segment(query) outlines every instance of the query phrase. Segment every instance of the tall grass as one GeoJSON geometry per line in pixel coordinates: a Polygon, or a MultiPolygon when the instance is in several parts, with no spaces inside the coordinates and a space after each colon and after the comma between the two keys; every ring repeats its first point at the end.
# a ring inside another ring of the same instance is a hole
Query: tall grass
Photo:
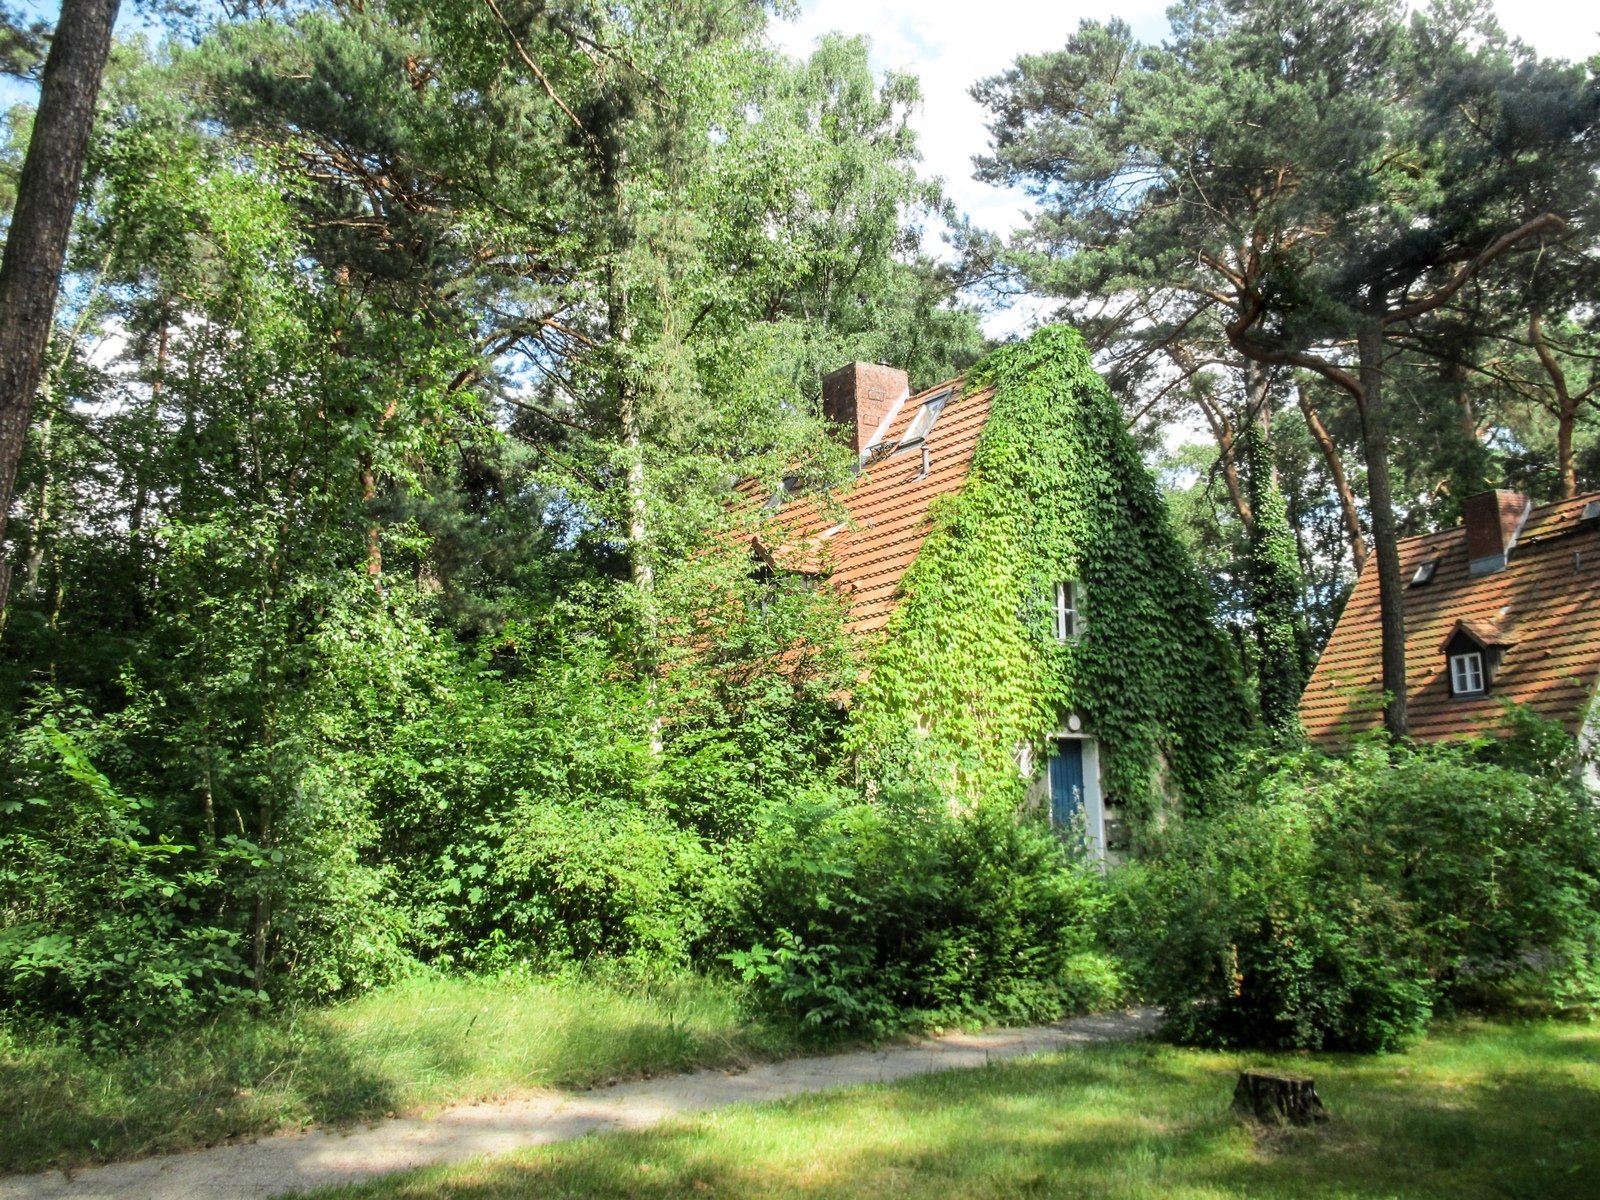
{"type": "Polygon", "coordinates": [[[210,1144],[227,1138],[319,1123],[346,1123],[461,1101],[508,1096],[541,1088],[580,1087],[621,1077],[751,1061],[792,1051],[797,1034],[747,1016],[732,985],[693,977],[626,985],[577,978],[472,980],[421,977],[337,1006],[269,1017],[220,1020],[134,1049],[92,1052],[58,1035],[0,1026],[0,1172],[73,1165],[210,1144]]]}

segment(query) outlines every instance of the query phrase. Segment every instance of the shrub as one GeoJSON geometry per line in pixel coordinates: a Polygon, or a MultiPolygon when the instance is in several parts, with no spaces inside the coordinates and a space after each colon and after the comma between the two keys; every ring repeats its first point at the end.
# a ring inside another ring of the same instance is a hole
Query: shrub
{"type": "Polygon", "coordinates": [[[30,1014],[77,1022],[97,1041],[131,1031],[164,1028],[252,995],[244,987],[238,935],[215,917],[221,897],[219,867],[238,853],[229,847],[210,855],[150,832],[147,801],[119,794],[54,715],[45,715],[10,738],[11,773],[0,793],[0,1005],[30,1014]]]}
{"type": "Polygon", "coordinates": [[[659,814],[618,804],[582,808],[529,799],[514,811],[500,862],[491,878],[506,897],[504,931],[512,943],[532,949],[539,960],[579,962],[602,958],[627,961],[636,968],[685,966],[704,925],[699,896],[719,866],[694,833],[677,828],[659,814]]]}
{"type": "Polygon", "coordinates": [[[1394,1048],[1419,1032],[1437,1005],[1476,1002],[1509,992],[1560,1005],[1594,1003],[1600,924],[1600,848],[1593,805],[1564,775],[1537,776],[1479,760],[1464,748],[1415,750],[1370,744],[1339,760],[1308,754],[1246,768],[1229,802],[1170,831],[1162,854],[1118,873],[1112,934],[1179,1039],[1204,1044],[1380,1050],[1394,1048]]]}
{"type": "Polygon", "coordinates": [[[1216,1046],[1322,1047],[1367,1050],[1391,1048],[1421,1030],[1431,1011],[1414,935],[1390,896],[1327,869],[1318,845],[1319,817],[1303,801],[1283,800],[1234,806],[1177,832],[1161,858],[1120,871],[1114,884],[1119,893],[1121,943],[1166,1014],[1167,1033],[1181,1041],[1216,1046]]]}
{"type": "Polygon", "coordinates": [[[810,1023],[882,1035],[905,1027],[975,1020],[1010,1021],[1053,1019],[1068,1010],[1107,1003],[1119,989],[1116,971],[1094,948],[1092,929],[1104,902],[1099,874],[1070,862],[1064,847],[1046,831],[999,811],[952,817],[935,798],[882,804],[829,795],[796,802],[771,816],[752,850],[748,881],[739,918],[746,945],[728,956],[767,1004],[810,1023]]]}

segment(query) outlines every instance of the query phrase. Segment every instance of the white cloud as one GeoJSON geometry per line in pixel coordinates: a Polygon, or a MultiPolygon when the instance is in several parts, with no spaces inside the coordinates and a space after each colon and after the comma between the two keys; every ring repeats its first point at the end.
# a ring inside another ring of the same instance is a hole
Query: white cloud
{"type": "MultiPolygon", "coordinates": [[[[977,80],[1004,71],[1019,54],[1060,47],[1083,17],[1104,17],[1108,11],[1091,0],[1068,0],[1054,5],[1032,0],[989,0],[979,4],[942,0],[804,0],[798,20],[774,23],[773,37],[785,51],[795,56],[807,54],[819,36],[831,31],[870,36],[874,69],[906,71],[920,78],[925,102],[915,121],[926,174],[942,177],[956,206],[987,227],[1009,231],[1019,222],[1024,197],[973,180],[971,159],[988,145],[982,110],[967,92],[977,80]]],[[[1143,0],[1118,12],[1142,34],[1157,35],[1165,28],[1163,0],[1143,0]]]]}

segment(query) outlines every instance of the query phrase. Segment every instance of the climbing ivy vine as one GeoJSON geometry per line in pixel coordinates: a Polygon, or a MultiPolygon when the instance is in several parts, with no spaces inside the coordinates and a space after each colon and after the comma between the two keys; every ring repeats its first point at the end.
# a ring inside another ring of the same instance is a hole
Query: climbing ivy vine
{"type": "Polygon", "coordinates": [[[1246,467],[1246,488],[1253,518],[1249,531],[1247,576],[1255,625],[1257,691],[1262,724],[1279,737],[1294,739],[1301,734],[1297,706],[1306,681],[1308,638],[1301,606],[1303,589],[1298,553],[1284,498],[1274,479],[1269,437],[1254,420],[1249,423],[1242,441],[1246,467]]]}
{"type": "Polygon", "coordinates": [[[903,598],[856,696],[853,736],[863,752],[918,736],[946,785],[960,801],[1015,803],[1020,782],[1016,755],[1026,743],[1041,762],[1047,737],[1071,711],[1100,742],[1102,779],[1109,797],[1125,806],[1137,832],[1158,809],[1158,798],[1169,784],[1190,795],[1215,772],[1247,727],[1247,711],[1232,654],[1213,626],[1206,590],[1172,529],[1165,504],[1081,338],[1071,329],[1054,325],[994,353],[971,372],[959,403],[975,403],[992,388],[991,408],[965,489],[935,505],[932,530],[903,582],[903,598]],[[1057,641],[1053,619],[1055,582],[1078,582],[1082,632],[1073,640],[1057,641]]]}

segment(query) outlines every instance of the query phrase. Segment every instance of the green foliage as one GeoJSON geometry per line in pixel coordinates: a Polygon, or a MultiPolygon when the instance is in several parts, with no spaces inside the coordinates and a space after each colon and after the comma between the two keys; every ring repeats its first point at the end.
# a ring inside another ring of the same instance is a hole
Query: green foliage
{"type": "Polygon", "coordinates": [[[1241,803],[1177,835],[1168,860],[1131,866],[1117,881],[1125,909],[1116,924],[1135,943],[1132,956],[1148,979],[1151,995],[1165,1008],[1168,1033],[1181,1041],[1207,1045],[1390,1050],[1419,1035],[1432,1010],[1416,940],[1383,891],[1368,887],[1355,864],[1328,861],[1317,852],[1321,824],[1300,802],[1286,800],[1276,804],[1241,803]]]}
{"type": "Polygon", "coordinates": [[[998,352],[968,376],[967,397],[993,387],[992,407],[964,491],[939,507],[932,530],[904,580],[904,595],[858,694],[854,737],[859,745],[894,745],[913,724],[924,728],[947,785],[968,802],[990,795],[1009,807],[1016,800],[1016,748],[1030,743],[1042,762],[1045,738],[1071,710],[1102,743],[1102,773],[1110,798],[1148,820],[1167,781],[1193,796],[1222,764],[1245,730],[1246,714],[1231,657],[1213,629],[1209,596],[1171,527],[1166,507],[1079,335],[1062,327],[1051,327],[998,352]],[[1065,579],[1082,584],[1083,633],[1074,641],[1057,642],[1051,623],[1054,584],[1065,579]]]}
{"type": "MultiPolygon", "coordinates": [[[[4,552],[17,580],[0,647],[0,1004],[111,1041],[231,1007],[356,997],[418,970],[594,967],[648,975],[736,959],[770,1003],[821,1024],[882,1032],[912,1022],[1041,1017],[1112,996],[1118,973],[1092,950],[1102,887],[1041,830],[1016,823],[1017,753],[1076,711],[1103,745],[1103,779],[1147,846],[1160,844],[1159,795],[1178,791],[1196,811],[1246,728],[1246,704],[1206,596],[1116,406],[1079,337],[1056,327],[987,361],[955,408],[994,395],[967,489],[941,505],[886,638],[863,663],[845,635],[842,597],[791,575],[753,572],[727,501],[729,476],[842,480],[851,456],[820,434],[813,401],[823,371],[851,357],[889,360],[926,382],[968,366],[981,341],[973,311],[947,302],[948,273],[922,256],[922,222],[949,207],[916,170],[913,79],[872,73],[865,40],[829,37],[802,63],[772,53],[760,3],[481,5],[474,0],[300,6],[215,26],[191,47],[119,54],[94,144],[58,329],[4,552]],[[1055,582],[1082,585],[1083,636],[1058,644],[1047,613],[1055,582]]],[[[1590,996],[1586,832],[1557,820],[1549,770],[1492,819],[1480,766],[1409,768],[1403,797],[1321,766],[1310,799],[1259,786],[1256,807],[1185,831],[1206,871],[1131,874],[1226,896],[1162,927],[1188,962],[1237,946],[1266,1000],[1235,1020],[1289,1040],[1393,1041],[1425,1003],[1514,986],[1537,964],[1555,999],[1590,996]],[[1366,866],[1345,808],[1426,868],[1393,879],[1366,866]],[[1540,821],[1566,839],[1570,862],[1530,832],[1540,821]],[[1267,880],[1245,889],[1228,852],[1267,880]]],[[[1185,166],[1195,136],[1241,166],[1217,198],[1232,204],[1312,146],[1320,174],[1268,206],[1269,239],[1298,272],[1328,239],[1297,197],[1415,200],[1435,176],[1366,178],[1385,112],[1352,62],[1344,91],[1232,69],[1275,46],[1266,24],[1199,2],[1180,10],[1180,46],[1136,50],[1122,26],[1089,27],[1043,78],[1088,65],[1096,103],[1043,129],[1023,96],[1000,129],[1071,164],[1055,234],[1085,246],[1050,287],[1122,293],[1170,270],[1191,301],[1234,247],[1178,170],[1138,195],[1138,228],[1094,205],[1131,144],[1185,166]],[[1170,94],[1152,64],[1204,77],[1170,94]],[[1210,20],[1246,31],[1219,50],[1210,20]]],[[[1255,496],[1262,709],[1286,727],[1296,691],[1294,545],[1271,491],[1255,496]]],[[[1317,65],[1388,47],[1384,6],[1362,1],[1317,65]]],[[[27,70],[38,43],[1,5],[0,70],[27,70]]],[[[18,109],[0,131],[0,211],[6,207],[29,115],[18,109]]],[[[1554,297],[1550,332],[1576,365],[1584,342],[1554,297]]],[[[1278,299],[1313,326],[1328,315],[1291,288],[1278,299]]],[[[992,169],[1036,180],[1022,150],[992,169]]],[[[1251,486],[1266,480],[1265,446],[1250,451],[1251,486]]]]}
{"type": "MultiPolygon", "coordinates": [[[[1123,19],[1084,20],[1059,48],[1039,47],[973,89],[990,114],[991,149],[977,164],[983,179],[1027,190],[1037,209],[997,256],[1031,294],[1062,298],[1059,317],[1081,321],[1134,414],[1192,423],[1199,410],[1224,454],[1244,421],[1230,422],[1201,385],[1214,366],[1300,371],[1321,377],[1315,402],[1353,484],[1367,493],[1360,518],[1387,580],[1381,599],[1391,643],[1402,625],[1395,559],[1397,537],[1453,525],[1460,500],[1503,478],[1550,498],[1583,477],[1582,370],[1570,352],[1594,291],[1595,169],[1600,98],[1591,66],[1544,58],[1505,36],[1485,4],[1403,5],[1390,0],[1184,0],[1169,9],[1170,33],[1145,41],[1123,19]],[[1564,327],[1543,364],[1529,350],[1542,312],[1564,327]]],[[[1316,586],[1305,608],[1325,632],[1345,590],[1339,541],[1317,537],[1319,496],[1290,498],[1307,574],[1316,586]]],[[[1292,675],[1273,665],[1262,682],[1269,724],[1288,724],[1292,675]]],[[[1288,640],[1279,617],[1262,627],[1287,662],[1288,640]]],[[[1403,664],[1391,644],[1391,674],[1403,664]]]]}
{"type": "MultiPolygon", "coordinates": [[[[910,78],[875,79],[864,41],[833,38],[802,63],[772,53],[760,4],[550,5],[498,14],[476,3],[393,4],[366,9],[314,5],[216,24],[190,47],[128,48],[113,61],[77,230],[59,339],[23,468],[7,557],[18,569],[0,646],[0,713],[21,748],[0,765],[0,787],[31,804],[0,886],[1,989],[20,1006],[142,1030],[157,1002],[131,984],[123,1008],[87,975],[50,1000],[39,930],[50,924],[116,943],[146,920],[103,905],[91,865],[124,841],[147,848],[139,896],[179,883],[142,960],[164,962],[156,943],[193,935],[207,973],[166,1014],[177,1021],[236,1001],[304,1002],[362,993],[428,962],[453,967],[619,962],[640,971],[703,961],[729,944],[727,917],[743,849],[767,807],[840,768],[840,694],[855,678],[836,597],[750,576],[750,561],[718,542],[730,475],[771,473],[802,458],[819,478],[840,476],[848,456],[821,436],[809,400],[836,357],[896,355],[919,373],[951,373],[979,344],[973,313],[943,304],[937,272],[919,257],[921,216],[941,208],[937,186],[917,178],[910,78]],[[139,831],[102,845],[48,889],[25,895],[69,831],[100,822],[98,791],[41,765],[55,689],[74,697],[83,769],[136,809],[139,831]],[[116,356],[87,352],[111,328],[116,356]]],[[[0,135],[0,207],[28,119],[19,110],[0,135]]]]}
{"type": "Polygon", "coordinates": [[[120,794],[91,762],[81,742],[83,715],[61,702],[0,742],[11,769],[0,783],[0,895],[6,896],[4,925],[0,927],[0,1004],[25,1014],[77,1020],[97,1039],[114,1029],[161,1030],[248,995],[239,986],[239,936],[223,912],[228,902],[221,885],[225,863],[254,860],[255,848],[237,838],[207,854],[152,830],[152,802],[120,794]]]}
{"type": "Polygon", "coordinates": [[[1063,844],[1046,829],[997,810],[956,817],[936,792],[917,790],[869,803],[836,795],[815,795],[771,814],[750,851],[750,864],[735,921],[746,946],[727,956],[766,1004],[815,1025],[882,1034],[927,1024],[1053,1020],[1064,1012],[1108,1005],[1120,992],[1117,969],[1094,951],[1094,927],[1103,905],[1100,877],[1071,861],[1063,844]]]}
{"type": "Polygon", "coordinates": [[[27,78],[34,76],[43,60],[49,39],[50,29],[47,23],[37,19],[30,19],[9,4],[0,4],[0,75],[27,78]]]}
{"type": "Polygon", "coordinates": [[[1307,635],[1302,614],[1302,584],[1298,553],[1283,494],[1277,486],[1269,438],[1255,420],[1247,426],[1242,442],[1248,496],[1252,518],[1248,535],[1248,583],[1257,655],[1255,673],[1261,718],[1266,727],[1283,737],[1292,738],[1299,734],[1298,704],[1307,679],[1307,635]]]}
{"type": "Polygon", "coordinates": [[[878,79],[869,65],[867,38],[828,34],[805,61],[771,64],[760,80],[749,119],[732,124],[726,152],[718,156],[713,181],[729,206],[725,220],[712,228],[716,261],[738,263],[751,306],[766,310],[771,328],[751,330],[772,374],[794,393],[816,399],[823,376],[843,363],[858,360],[888,363],[907,370],[916,388],[952,377],[980,356],[983,344],[973,311],[940,302],[951,291],[940,270],[923,255],[921,221],[932,215],[954,216],[936,182],[916,178],[918,151],[910,117],[923,98],[916,78],[893,71],[878,79]]]}
{"type": "Polygon", "coordinates": [[[1118,875],[1119,905],[1113,926],[1178,1037],[1205,1044],[1390,1049],[1417,1035],[1434,1008],[1512,998],[1565,1007],[1589,1007],[1600,997],[1600,832],[1591,800],[1565,775],[1536,776],[1478,761],[1463,749],[1408,750],[1369,743],[1341,760],[1306,754],[1255,768],[1239,780],[1239,793],[1213,815],[1175,828],[1162,855],[1118,875]]]}

